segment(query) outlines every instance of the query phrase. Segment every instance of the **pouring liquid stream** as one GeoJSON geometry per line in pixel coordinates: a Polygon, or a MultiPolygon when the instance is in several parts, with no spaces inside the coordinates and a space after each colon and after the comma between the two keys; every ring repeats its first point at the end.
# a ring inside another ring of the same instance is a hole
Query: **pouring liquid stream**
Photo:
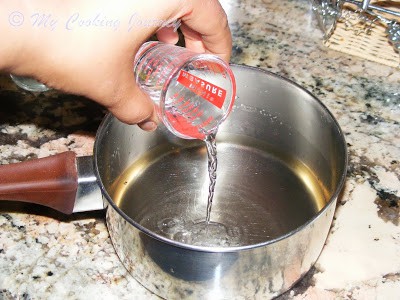
{"type": "Polygon", "coordinates": [[[208,190],[208,198],[206,216],[206,225],[210,224],[211,213],[217,176],[217,155],[216,136],[216,132],[206,135],[205,141],[207,150],[208,164],[209,185],[208,190]]]}

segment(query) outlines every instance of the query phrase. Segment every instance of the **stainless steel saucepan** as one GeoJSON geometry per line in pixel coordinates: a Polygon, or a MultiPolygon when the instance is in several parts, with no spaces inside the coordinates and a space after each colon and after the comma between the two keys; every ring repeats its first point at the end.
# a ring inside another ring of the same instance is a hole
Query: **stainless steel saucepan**
{"type": "Polygon", "coordinates": [[[22,200],[49,206],[65,213],[94,209],[107,209],[106,220],[111,238],[118,256],[134,278],[151,291],[164,298],[229,299],[272,298],[289,289],[307,272],[316,261],[322,249],[330,228],[338,195],[345,180],[347,160],[345,139],[335,118],[317,98],[293,82],[260,69],[242,66],[232,66],[237,82],[237,99],[231,115],[221,126],[217,136],[218,170],[210,226],[195,227],[204,221],[206,214],[208,183],[206,147],[203,142],[178,139],[161,126],[153,133],[144,132],[137,127],[123,124],[110,114],[104,119],[97,133],[93,157],[77,157],[69,152],[52,157],[0,167],[0,197],[5,200],[22,200]]]}

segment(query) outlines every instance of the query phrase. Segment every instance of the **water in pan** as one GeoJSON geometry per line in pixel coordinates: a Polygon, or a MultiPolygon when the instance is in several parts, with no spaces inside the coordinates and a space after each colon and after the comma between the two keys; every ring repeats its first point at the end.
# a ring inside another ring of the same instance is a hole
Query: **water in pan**
{"type": "Polygon", "coordinates": [[[195,143],[193,147],[180,148],[174,145],[161,145],[148,152],[121,175],[113,186],[114,201],[130,218],[157,234],[176,241],[192,245],[205,246],[229,247],[251,245],[267,241],[286,234],[307,222],[327,203],[327,192],[310,169],[300,161],[283,153],[274,151],[267,145],[246,136],[218,136],[218,179],[216,185],[209,225],[205,226],[205,216],[209,187],[207,157],[207,150],[204,143],[195,143]]]}

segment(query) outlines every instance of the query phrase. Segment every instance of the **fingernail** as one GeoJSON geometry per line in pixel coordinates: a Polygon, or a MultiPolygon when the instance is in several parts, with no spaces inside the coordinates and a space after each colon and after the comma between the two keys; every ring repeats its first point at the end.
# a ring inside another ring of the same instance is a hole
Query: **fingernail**
{"type": "Polygon", "coordinates": [[[138,125],[144,130],[147,131],[153,131],[157,129],[157,124],[153,121],[148,121],[144,122],[138,125]]]}

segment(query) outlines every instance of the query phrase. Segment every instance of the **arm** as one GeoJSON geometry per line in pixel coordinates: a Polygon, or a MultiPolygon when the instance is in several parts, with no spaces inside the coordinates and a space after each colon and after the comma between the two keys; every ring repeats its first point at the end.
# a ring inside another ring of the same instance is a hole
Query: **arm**
{"type": "Polygon", "coordinates": [[[170,28],[160,28],[156,26],[148,26],[148,20],[174,20],[181,19],[187,47],[198,52],[208,52],[220,55],[224,60],[229,60],[231,48],[231,37],[225,13],[217,0],[148,0],[144,1],[130,0],[111,1],[107,0],[75,0],[67,1],[57,0],[27,1],[5,0],[0,3],[0,33],[3,38],[0,48],[0,70],[18,75],[31,76],[51,87],[67,92],[85,96],[103,105],[122,121],[131,124],[137,124],[147,130],[154,130],[156,117],[152,102],[135,83],[132,67],[134,56],[141,44],[158,31],[159,40],[166,42],[176,42],[177,34],[170,28]],[[97,14],[99,19],[119,21],[119,25],[115,28],[93,24],[97,14]],[[56,22],[54,27],[45,26],[43,18],[41,23],[35,20],[36,15],[50,16],[56,22]],[[21,13],[25,21],[18,25],[18,15],[13,12],[21,13]],[[85,25],[85,21],[92,21],[92,25],[85,25]],[[134,18],[137,22],[131,23],[134,18]]]}

